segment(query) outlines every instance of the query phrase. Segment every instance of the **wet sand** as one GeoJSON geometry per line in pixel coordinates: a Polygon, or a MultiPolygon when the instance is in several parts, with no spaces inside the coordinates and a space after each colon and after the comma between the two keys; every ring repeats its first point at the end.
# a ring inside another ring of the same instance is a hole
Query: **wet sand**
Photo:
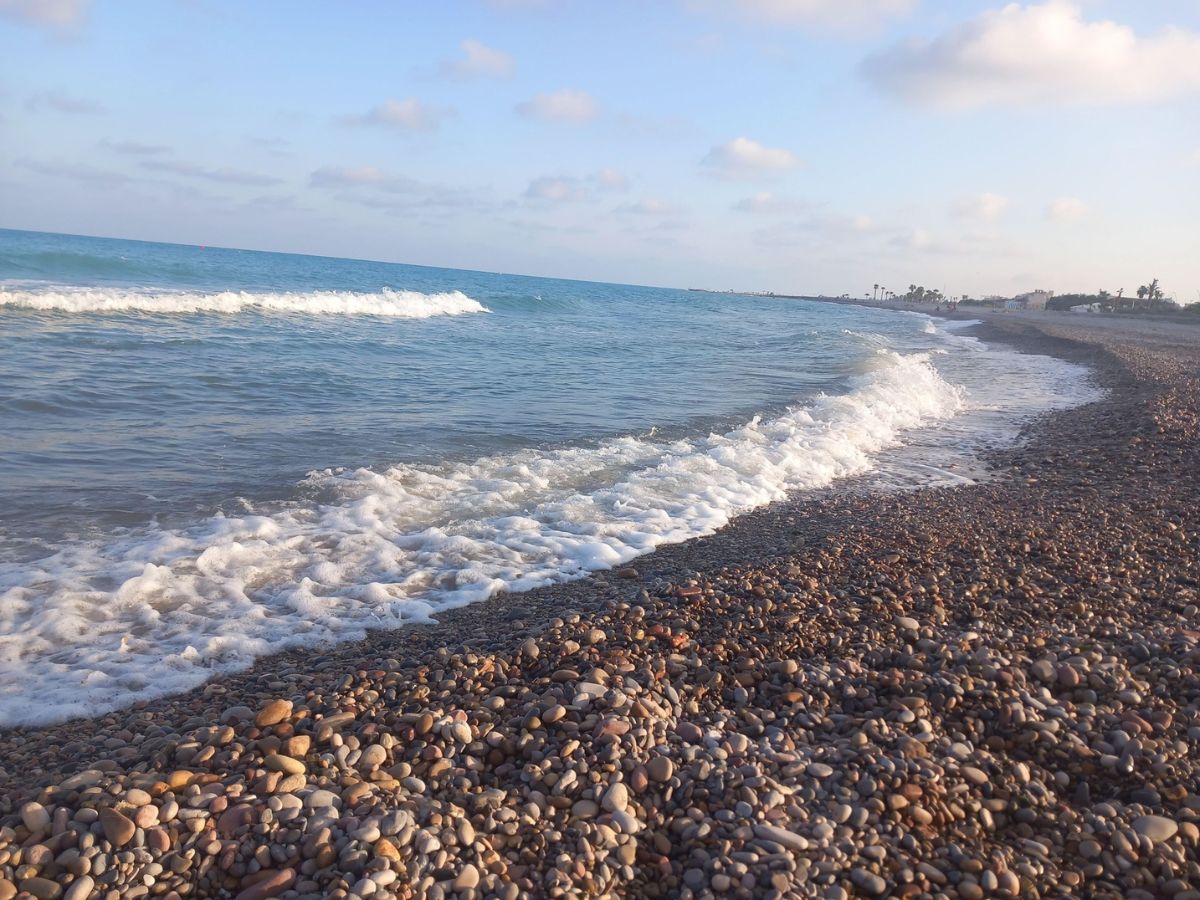
{"type": "Polygon", "coordinates": [[[979,485],[877,495],[846,489],[762,508],[712,536],[661,550],[626,570],[456,610],[436,625],[378,634],[361,643],[280,655],[193,692],[85,721],[0,733],[0,900],[19,890],[46,897],[657,896],[1200,896],[1200,609],[1200,331],[1120,320],[1119,326],[1008,314],[990,318],[982,336],[1088,363],[1108,390],[1106,400],[1038,421],[1021,447],[990,456],[995,478],[979,485]]]}

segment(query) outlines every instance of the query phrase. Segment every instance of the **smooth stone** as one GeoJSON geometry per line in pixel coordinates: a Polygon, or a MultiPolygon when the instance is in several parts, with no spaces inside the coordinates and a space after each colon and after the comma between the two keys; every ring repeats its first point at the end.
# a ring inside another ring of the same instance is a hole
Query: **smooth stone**
{"type": "Polygon", "coordinates": [[[132,788],[125,792],[124,801],[132,807],[143,807],[151,803],[151,795],[146,791],[136,788],[132,788]]]}
{"type": "Polygon", "coordinates": [[[98,769],[87,769],[65,779],[59,786],[63,790],[78,790],[94,786],[104,779],[104,773],[98,769]]]}
{"type": "Polygon", "coordinates": [[[591,819],[599,814],[599,806],[594,801],[587,799],[581,799],[573,804],[571,811],[572,815],[576,818],[585,819],[591,819]]]}
{"type": "Polygon", "coordinates": [[[110,808],[105,808],[100,811],[100,823],[109,842],[115,847],[122,847],[132,839],[136,831],[136,826],[133,821],[117,810],[110,808]]]}
{"type": "Polygon", "coordinates": [[[255,721],[256,725],[260,727],[268,727],[276,725],[288,718],[294,709],[292,701],[284,699],[275,699],[266,704],[257,715],[255,721]]]}
{"type": "Polygon", "coordinates": [[[252,824],[256,820],[257,816],[253,808],[247,804],[239,804],[231,807],[221,814],[217,822],[217,830],[224,838],[232,838],[239,828],[252,824]]]}
{"type": "Polygon", "coordinates": [[[628,805],[628,791],[624,783],[620,782],[615,782],[606,790],[602,798],[601,803],[602,808],[610,812],[625,811],[628,805]]]}
{"type": "Polygon", "coordinates": [[[973,785],[980,786],[987,783],[989,780],[987,774],[978,768],[970,766],[961,766],[960,771],[964,778],[973,785]]]}
{"type": "Polygon", "coordinates": [[[39,900],[55,900],[61,896],[62,889],[58,883],[50,879],[36,876],[23,879],[20,883],[21,890],[30,894],[39,900]]]}
{"type": "Polygon", "coordinates": [[[812,762],[806,768],[806,773],[812,777],[822,779],[832,776],[834,772],[833,768],[827,764],[819,762],[812,762]]]}
{"type": "Polygon", "coordinates": [[[23,856],[23,861],[27,864],[40,868],[52,859],[53,855],[47,846],[40,844],[35,844],[25,848],[23,856]]]}
{"type": "Polygon", "coordinates": [[[281,772],[288,775],[297,775],[304,774],[306,770],[304,763],[291,757],[285,756],[281,754],[274,753],[267,756],[264,763],[267,769],[274,771],[281,772]]]}
{"type": "Polygon", "coordinates": [[[628,812],[622,811],[615,811],[610,814],[612,821],[620,830],[623,834],[635,834],[643,828],[642,823],[628,812]]]}
{"type": "Polygon", "coordinates": [[[64,894],[63,900],[87,900],[92,893],[95,883],[93,878],[87,875],[82,875],[73,881],[64,894]]]}
{"type": "Polygon", "coordinates": [[[809,842],[805,837],[783,828],[763,823],[753,825],[754,834],[760,838],[774,842],[797,851],[803,851],[809,849],[809,842]]]}
{"type": "Polygon", "coordinates": [[[475,866],[467,863],[453,881],[453,886],[455,890],[469,890],[473,889],[478,885],[480,878],[479,872],[475,866]]]}
{"type": "Polygon", "coordinates": [[[1030,671],[1033,676],[1042,682],[1049,683],[1056,679],[1056,674],[1054,665],[1048,660],[1042,659],[1034,662],[1030,667],[1030,671]]]}
{"type": "Polygon", "coordinates": [[[647,763],[646,768],[646,773],[651,780],[658,783],[664,783],[670,780],[674,773],[674,762],[667,756],[656,756],[647,763]]]}
{"type": "Polygon", "coordinates": [[[255,718],[255,714],[249,707],[242,705],[238,705],[226,709],[220,716],[220,722],[224,724],[250,721],[255,718]]]}
{"type": "Polygon", "coordinates": [[[314,791],[305,798],[305,805],[312,809],[317,809],[336,806],[339,799],[335,793],[329,790],[320,789],[314,791]]]}
{"type": "Polygon", "coordinates": [[[387,751],[381,744],[371,744],[363,750],[359,760],[359,766],[369,769],[375,769],[380,767],[386,762],[387,756],[387,751]]]}
{"type": "Polygon", "coordinates": [[[887,890],[887,883],[882,877],[863,868],[854,868],[851,873],[851,881],[862,890],[870,895],[877,896],[884,894],[887,890]]]}
{"type": "Polygon", "coordinates": [[[289,887],[297,875],[293,869],[289,868],[276,871],[262,878],[236,895],[236,900],[268,900],[277,896],[289,887]]]}
{"type": "Polygon", "coordinates": [[[1139,834],[1148,838],[1155,843],[1166,841],[1175,836],[1178,831],[1178,824],[1173,820],[1165,817],[1154,815],[1145,815],[1137,818],[1131,823],[1133,830],[1139,834]]]}
{"type": "Polygon", "coordinates": [[[51,823],[51,815],[40,803],[31,802],[24,805],[21,809],[20,814],[22,822],[31,833],[36,833],[48,829],[51,823]]]}

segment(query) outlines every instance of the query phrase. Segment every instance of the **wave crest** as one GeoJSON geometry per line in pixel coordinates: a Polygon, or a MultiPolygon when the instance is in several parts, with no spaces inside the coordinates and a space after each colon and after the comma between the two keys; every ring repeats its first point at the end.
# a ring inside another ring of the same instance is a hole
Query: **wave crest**
{"type": "Polygon", "coordinates": [[[420,319],[446,315],[451,316],[490,312],[481,303],[459,291],[428,294],[413,291],[384,288],[378,292],[325,291],[299,292],[264,292],[226,291],[209,293],[163,292],[115,288],[76,288],[63,286],[37,289],[0,288],[0,308],[81,314],[98,313],[194,314],[209,313],[232,315],[247,312],[281,314],[367,316],[420,319]]]}
{"type": "Polygon", "coordinates": [[[881,368],[859,378],[848,393],[824,396],[772,419],[756,418],[733,431],[668,441],[649,436],[616,438],[591,447],[517,451],[462,464],[418,465],[311,475],[330,502],[209,519],[184,530],[151,530],[105,543],[76,545],[28,566],[0,565],[0,725],[33,724],[101,711],[195,686],[216,672],[243,669],[265,653],[361,637],[371,628],[394,628],[494,594],[578,578],[596,570],[621,565],[664,544],[712,533],[749,509],[871,469],[875,453],[898,442],[906,430],[952,417],[964,406],[960,390],[941,378],[926,356],[880,351],[881,368]]]}

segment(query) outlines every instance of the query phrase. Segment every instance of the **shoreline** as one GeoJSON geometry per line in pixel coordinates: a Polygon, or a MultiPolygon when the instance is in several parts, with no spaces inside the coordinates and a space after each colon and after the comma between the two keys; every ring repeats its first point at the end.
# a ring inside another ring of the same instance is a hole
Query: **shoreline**
{"type": "MultiPolygon", "coordinates": [[[[879,473],[872,470],[741,514],[713,535],[703,535],[660,547],[616,569],[602,570],[582,579],[516,592],[501,591],[489,599],[438,612],[435,622],[414,622],[399,629],[372,630],[365,639],[340,641],[324,647],[303,647],[285,650],[257,658],[252,666],[240,672],[219,674],[192,689],[133,703],[98,715],[75,716],[52,724],[0,725],[0,779],[5,778],[3,745],[7,735],[27,735],[66,730],[130,716],[135,713],[171,714],[174,704],[208,692],[210,684],[246,686],[280,665],[295,665],[311,659],[322,665],[327,659],[372,652],[376,644],[392,642],[414,632],[414,636],[434,635],[433,644],[455,644],[454,634],[477,630],[476,617],[489,624],[497,618],[507,621],[514,602],[526,600],[538,606],[541,618],[552,617],[554,604],[573,600],[577,606],[579,592],[587,592],[586,603],[599,608],[612,594],[613,587],[625,587],[616,593],[627,599],[633,586],[615,572],[637,570],[636,587],[689,575],[696,565],[731,565],[739,562],[736,549],[723,547],[721,537],[733,530],[752,532],[769,524],[752,521],[758,515],[771,522],[786,510],[793,516],[802,507],[805,515],[820,519],[826,502],[834,498],[875,492],[864,486],[879,473]],[[694,553],[687,548],[697,543],[694,553]]],[[[985,321],[965,331],[986,342],[1001,343],[1017,352],[1041,354],[1080,363],[1102,379],[1096,354],[1088,349],[1026,331],[1020,334],[985,321]]],[[[1041,413],[1022,428],[1023,432],[1057,413],[1041,413]]],[[[927,489],[971,488],[982,482],[939,485],[927,489]]],[[[993,474],[988,452],[979,461],[989,477],[993,474]]],[[[901,494],[928,488],[904,487],[901,494]]],[[[0,795],[0,812],[4,812],[4,797],[0,795]]]]}
{"type": "Polygon", "coordinates": [[[999,310],[974,305],[958,306],[952,309],[940,309],[939,304],[824,297],[808,297],[785,295],[770,295],[784,299],[797,299],[829,304],[855,306],[886,311],[908,312],[953,320],[977,320],[987,322],[1008,321],[1018,322],[1036,327],[1040,324],[1054,326],[1091,327],[1104,329],[1127,326],[1136,331],[1175,329],[1182,327],[1200,334],[1200,317],[1185,313],[1165,313],[1145,315],[1130,313],[1076,313],[1060,310],[999,310]]]}
{"type": "MultiPolygon", "coordinates": [[[[1007,313],[980,326],[989,339],[1088,363],[1110,392],[1105,400],[1040,419],[1023,445],[989,455],[1003,477],[979,484],[866,496],[846,490],[773,504],[740,517],[716,534],[660,549],[615,573],[494,599],[442,614],[438,624],[374,633],[364,641],[265,657],[246,673],[214,679],[195,691],[64,725],[0,731],[0,827],[0,893],[18,878],[11,848],[46,847],[34,878],[124,892],[154,864],[156,894],[191,884],[191,896],[275,896],[328,896],[360,887],[376,896],[406,896],[433,888],[461,897],[616,890],[702,895],[943,894],[968,897],[1060,883],[1101,893],[1161,887],[1176,855],[1195,861],[1199,797],[1144,786],[1158,765],[1180,786],[1198,775],[1197,753],[1171,751],[1171,742],[1196,742],[1196,697],[1184,691],[1164,725],[1160,692],[1114,687],[1114,666],[1055,646],[1055,628],[1102,627],[1087,640],[1122,641],[1102,624],[1104,614],[1143,629],[1175,610],[1140,601],[1123,610],[1107,586],[1130,578],[1096,546],[1098,610],[1074,588],[1086,574],[1060,550],[1082,537],[1048,532],[1060,520],[1116,547],[1162,538],[1175,553],[1195,539],[1195,403],[1167,372],[1182,353],[1194,384],[1198,343],[1146,334],[1131,342],[1096,332],[1082,345],[1086,322],[1039,323],[1049,336],[1007,313]],[[1148,815],[1171,821],[1172,835],[1133,848],[1133,867],[1120,845],[1089,855],[1063,828],[1124,833],[1148,815]],[[1122,705],[1094,746],[1078,737],[1060,748],[1053,740],[1079,703],[1122,705]],[[84,831],[114,864],[59,863],[84,831]],[[1059,822],[1053,804],[1093,808],[1098,802],[1123,808],[1059,822]],[[1139,471],[1144,450],[1160,455],[1171,472],[1139,471]],[[1086,524],[1095,504],[1113,532],[1111,539],[1086,524]],[[292,856],[280,840],[299,823],[303,842],[292,856]],[[944,684],[940,673],[971,668],[969,648],[988,659],[944,684]],[[1074,803],[1093,779],[1104,800],[1074,803]],[[1115,495],[1132,520],[1120,522],[1105,502],[1115,495]],[[331,788],[338,800],[320,810],[310,798],[331,788]],[[1074,708],[1047,716],[1047,695],[1074,708]],[[1107,734],[1134,721],[1119,749],[1107,734]],[[851,836],[865,851],[852,857],[839,848],[851,836]],[[36,812],[17,813],[35,797],[52,821],[36,812]],[[973,707],[983,714],[960,722],[954,711],[973,707]],[[852,697],[829,689],[839,681],[854,687],[852,697]],[[197,815],[163,817],[173,804],[197,815]],[[126,863],[112,850],[140,847],[126,863]],[[1131,691],[1139,701],[1100,700],[1131,691]],[[1035,641],[1002,636],[1016,627],[1035,641]]],[[[1148,563],[1141,581],[1170,584],[1195,607],[1195,560],[1181,560],[1175,573],[1148,563]]],[[[1156,644],[1127,674],[1170,651],[1197,655],[1194,639],[1156,644]]],[[[1195,691],[1195,668],[1172,687],[1195,691]]]]}

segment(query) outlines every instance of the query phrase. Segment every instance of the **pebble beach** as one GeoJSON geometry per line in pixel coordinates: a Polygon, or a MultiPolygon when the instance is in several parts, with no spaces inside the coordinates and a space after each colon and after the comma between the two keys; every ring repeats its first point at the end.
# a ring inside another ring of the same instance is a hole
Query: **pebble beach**
{"type": "Polygon", "coordinates": [[[999,317],[982,327],[981,336],[1090,365],[1106,399],[1036,421],[1020,446],[990,455],[991,478],[974,485],[877,494],[849,487],[769,506],[741,517],[717,534],[670,547],[582,582],[500,597],[358,643],[280,654],[189,693],[58,726],[0,732],[0,898],[262,898],[844,897],[1200,897],[1200,329],[999,317]]]}

